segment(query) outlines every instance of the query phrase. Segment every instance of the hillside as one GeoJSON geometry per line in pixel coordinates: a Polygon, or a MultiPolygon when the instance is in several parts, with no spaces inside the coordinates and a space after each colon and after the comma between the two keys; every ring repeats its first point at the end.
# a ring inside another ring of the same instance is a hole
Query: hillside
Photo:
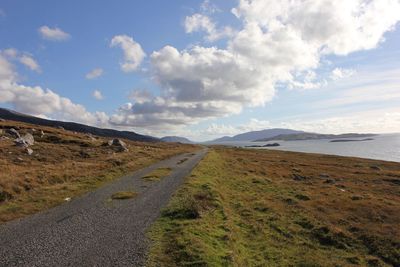
{"type": "Polygon", "coordinates": [[[105,129],[72,122],[68,122],[51,120],[44,119],[16,112],[8,109],[0,108],[0,118],[4,119],[34,124],[37,125],[53,127],[62,127],[67,130],[72,131],[83,133],[91,134],[99,136],[108,137],[124,138],[129,140],[136,141],[151,142],[158,141],[158,139],[150,136],[142,135],[129,131],[121,131],[110,129],[105,129]]]}
{"type": "Polygon", "coordinates": [[[174,136],[164,136],[166,137],[162,137],[160,140],[164,142],[171,142],[191,144],[193,143],[195,143],[190,140],[184,137],[174,136]]]}
{"type": "MultiPolygon", "coordinates": [[[[174,144],[159,142],[139,142],[126,139],[119,139],[112,141],[108,138],[58,128],[5,120],[0,120],[0,223],[34,213],[64,202],[66,199],[75,197],[131,172],[135,171],[160,160],[179,154],[197,149],[195,145],[174,144]],[[17,135],[24,137],[29,144],[17,139],[17,135]]],[[[68,127],[72,124],[62,124],[68,127]]],[[[91,126],[83,129],[93,129],[91,126]]]]}
{"type": "Polygon", "coordinates": [[[330,139],[334,139],[355,138],[363,138],[377,136],[374,134],[359,134],[355,133],[339,134],[338,135],[332,134],[327,134],[307,133],[299,133],[295,134],[281,134],[276,136],[261,138],[263,139],[257,139],[253,141],[256,142],[262,142],[274,140],[288,141],[305,140],[311,140],[330,139]]]}
{"type": "Polygon", "coordinates": [[[216,143],[234,141],[251,141],[264,138],[269,138],[274,136],[291,134],[295,134],[304,133],[303,131],[300,131],[288,129],[275,128],[273,129],[269,129],[257,131],[253,131],[247,132],[233,136],[234,137],[225,136],[208,142],[212,143],[216,143]]]}

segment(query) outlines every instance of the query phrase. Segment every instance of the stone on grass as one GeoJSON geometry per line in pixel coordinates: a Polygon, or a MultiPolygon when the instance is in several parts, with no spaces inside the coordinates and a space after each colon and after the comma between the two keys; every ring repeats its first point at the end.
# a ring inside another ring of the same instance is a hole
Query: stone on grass
{"type": "Polygon", "coordinates": [[[7,130],[7,132],[10,136],[11,135],[16,138],[20,138],[21,137],[19,133],[16,129],[12,128],[11,128],[7,130]]]}
{"type": "Polygon", "coordinates": [[[126,143],[119,139],[113,139],[109,141],[108,142],[108,146],[110,146],[116,148],[117,152],[123,152],[128,151],[128,149],[126,143]]]}
{"type": "Polygon", "coordinates": [[[30,146],[34,144],[34,138],[32,134],[28,133],[23,136],[19,138],[15,139],[15,141],[14,141],[17,146],[26,147],[30,146]]]}
{"type": "Polygon", "coordinates": [[[308,177],[295,173],[296,174],[292,174],[293,180],[298,181],[303,181],[308,179],[308,177]]]}
{"type": "Polygon", "coordinates": [[[30,148],[26,148],[26,151],[28,155],[32,155],[33,154],[33,150],[30,148]]]}

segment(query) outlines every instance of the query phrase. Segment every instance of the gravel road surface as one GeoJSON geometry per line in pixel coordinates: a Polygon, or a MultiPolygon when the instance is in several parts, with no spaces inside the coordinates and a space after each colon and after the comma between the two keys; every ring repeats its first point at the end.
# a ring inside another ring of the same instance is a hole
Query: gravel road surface
{"type": "Polygon", "coordinates": [[[208,151],[205,149],[197,152],[184,154],[162,161],[124,177],[110,184],[44,212],[39,213],[32,216],[0,225],[0,266],[143,266],[149,241],[146,237],[146,231],[159,215],[161,210],[168,202],[171,196],[199,161],[203,158],[208,151]],[[160,167],[172,167],[172,173],[160,181],[152,182],[142,179],[146,174],[160,167]],[[129,190],[135,191],[139,193],[134,199],[122,200],[110,200],[112,193],[129,190]],[[187,160],[182,162],[182,158],[187,160]]]}

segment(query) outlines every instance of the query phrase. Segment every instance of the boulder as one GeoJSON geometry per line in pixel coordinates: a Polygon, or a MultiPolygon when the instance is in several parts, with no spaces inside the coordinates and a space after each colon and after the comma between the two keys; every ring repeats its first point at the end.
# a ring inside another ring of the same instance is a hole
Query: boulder
{"type": "Polygon", "coordinates": [[[128,149],[126,143],[119,139],[113,139],[109,141],[108,142],[108,146],[110,146],[116,148],[117,152],[123,152],[128,151],[128,149]]]}
{"type": "Polygon", "coordinates": [[[28,155],[32,155],[33,154],[33,150],[30,148],[26,148],[26,151],[28,155]]]}
{"type": "Polygon", "coordinates": [[[5,119],[0,118],[0,122],[5,122],[5,119]]]}
{"type": "Polygon", "coordinates": [[[294,173],[296,174],[292,174],[292,176],[293,180],[298,181],[303,181],[308,179],[308,177],[298,174],[294,173]]]}
{"type": "Polygon", "coordinates": [[[21,137],[19,133],[16,129],[12,128],[11,128],[7,130],[7,134],[11,135],[16,138],[20,138],[21,137]]]}
{"type": "Polygon", "coordinates": [[[21,137],[14,140],[16,141],[14,141],[17,146],[27,147],[33,145],[34,143],[34,138],[32,134],[28,133],[21,137]]]}

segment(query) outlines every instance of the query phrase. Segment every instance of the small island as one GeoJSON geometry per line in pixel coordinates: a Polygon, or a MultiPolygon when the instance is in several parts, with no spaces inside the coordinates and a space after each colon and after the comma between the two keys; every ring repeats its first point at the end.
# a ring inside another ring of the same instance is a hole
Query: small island
{"type": "Polygon", "coordinates": [[[257,147],[255,148],[260,147],[277,147],[281,145],[278,143],[269,143],[271,144],[259,145],[250,145],[245,147],[254,147],[252,148],[257,147]]]}

